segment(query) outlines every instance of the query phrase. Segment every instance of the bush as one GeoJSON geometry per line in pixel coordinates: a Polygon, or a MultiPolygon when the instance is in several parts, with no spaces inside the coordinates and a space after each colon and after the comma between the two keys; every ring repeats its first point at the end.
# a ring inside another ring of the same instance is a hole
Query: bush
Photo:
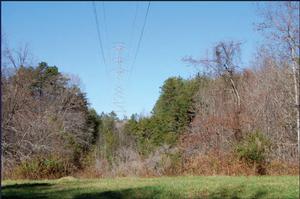
{"type": "Polygon", "coordinates": [[[37,157],[32,159],[24,161],[17,167],[17,176],[22,178],[31,179],[52,178],[57,178],[68,175],[71,171],[72,169],[68,163],[64,161],[54,157],[47,157],[49,158],[43,157],[37,157]]]}
{"type": "Polygon", "coordinates": [[[204,176],[219,175],[225,176],[229,175],[231,176],[250,175],[256,175],[255,170],[253,170],[253,166],[251,166],[240,160],[232,153],[224,152],[216,150],[211,150],[205,154],[201,153],[195,154],[184,159],[183,171],[182,175],[206,175],[204,176]]]}
{"type": "Polygon", "coordinates": [[[243,140],[236,146],[236,152],[239,158],[247,163],[247,164],[251,165],[255,165],[257,170],[257,173],[262,175],[266,174],[266,171],[267,155],[271,145],[270,141],[265,135],[258,131],[251,133],[243,140]]]}

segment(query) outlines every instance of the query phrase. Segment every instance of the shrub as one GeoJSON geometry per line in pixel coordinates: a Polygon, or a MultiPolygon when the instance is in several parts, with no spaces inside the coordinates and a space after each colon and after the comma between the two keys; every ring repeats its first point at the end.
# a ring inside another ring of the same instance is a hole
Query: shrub
{"type": "Polygon", "coordinates": [[[184,175],[203,175],[207,176],[214,175],[228,175],[232,176],[247,175],[255,175],[255,172],[252,167],[248,165],[244,162],[240,160],[235,156],[233,154],[215,150],[210,150],[207,154],[199,153],[193,155],[185,158],[184,161],[182,173],[184,175]]]}
{"type": "Polygon", "coordinates": [[[255,165],[257,170],[257,173],[262,175],[266,174],[266,163],[267,155],[271,145],[270,141],[265,135],[258,131],[251,133],[243,140],[236,146],[236,152],[239,158],[247,163],[247,164],[251,165],[255,165]]]}
{"type": "Polygon", "coordinates": [[[60,159],[53,157],[37,157],[32,159],[24,161],[18,166],[16,170],[17,174],[18,177],[30,179],[53,178],[57,178],[68,175],[70,173],[72,169],[68,163],[60,159]]]}

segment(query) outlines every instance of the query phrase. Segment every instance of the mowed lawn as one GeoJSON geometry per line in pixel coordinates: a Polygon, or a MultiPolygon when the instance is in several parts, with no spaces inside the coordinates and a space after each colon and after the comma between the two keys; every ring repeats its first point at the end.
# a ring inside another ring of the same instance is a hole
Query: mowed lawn
{"type": "Polygon", "coordinates": [[[265,198],[274,199],[278,198],[287,199],[294,199],[299,198],[299,180],[298,176],[281,176],[245,177],[211,176],[207,177],[199,176],[187,176],[183,177],[171,177],[149,178],[125,178],[103,179],[83,179],[65,178],[57,180],[21,181],[4,181],[2,188],[2,197],[12,199],[26,199],[31,198],[40,199],[44,198],[49,199],[106,199],[110,198],[115,199],[144,199],[157,198],[161,199],[192,198],[194,199],[199,198],[215,199],[232,198],[265,198]]]}

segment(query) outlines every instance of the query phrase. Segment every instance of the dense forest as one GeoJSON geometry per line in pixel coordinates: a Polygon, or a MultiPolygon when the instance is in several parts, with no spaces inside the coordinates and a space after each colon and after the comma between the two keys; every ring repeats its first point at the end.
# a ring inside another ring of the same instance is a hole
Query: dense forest
{"type": "Polygon", "coordinates": [[[191,78],[169,77],[160,88],[160,94],[149,116],[135,114],[128,118],[120,118],[114,113],[97,113],[89,104],[86,95],[75,80],[59,71],[58,67],[48,65],[45,61],[35,65],[30,62],[27,47],[15,50],[2,45],[2,71],[1,75],[2,93],[2,165],[5,178],[56,178],[69,175],[88,177],[187,175],[266,175],[297,174],[299,169],[299,153],[298,149],[299,129],[299,23],[299,4],[295,2],[284,2],[281,7],[269,8],[262,13],[263,22],[255,26],[266,38],[257,50],[249,66],[243,66],[241,58],[243,43],[238,41],[217,41],[209,51],[208,57],[196,58],[189,56],[182,58],[183,67],[187,64],[200,71],[191,78]]]}

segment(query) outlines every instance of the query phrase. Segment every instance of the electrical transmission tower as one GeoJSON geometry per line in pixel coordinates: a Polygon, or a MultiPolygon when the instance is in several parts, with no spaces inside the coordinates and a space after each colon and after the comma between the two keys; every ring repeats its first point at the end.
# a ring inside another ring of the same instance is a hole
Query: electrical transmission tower
{"type": "Polygon", "coordinates": [[[125,102],[124,95],[125,97],[124,90],[124,85],[125,81],[124,80],[125,74],[127,71],[127,70],[124,65],[124,61],[122,55],[122,53],[124,49],[125,48],[123,43],[117,43],[114,48],[115,52],[116,52],[116,56],[114,60],[114,61],[116,65],[113,70],[114,71],[115,79],[113,98],[113,103],[115,112],[120,116],[126,116],[126,111],[124,107],[125,107],[125,102]]]}

